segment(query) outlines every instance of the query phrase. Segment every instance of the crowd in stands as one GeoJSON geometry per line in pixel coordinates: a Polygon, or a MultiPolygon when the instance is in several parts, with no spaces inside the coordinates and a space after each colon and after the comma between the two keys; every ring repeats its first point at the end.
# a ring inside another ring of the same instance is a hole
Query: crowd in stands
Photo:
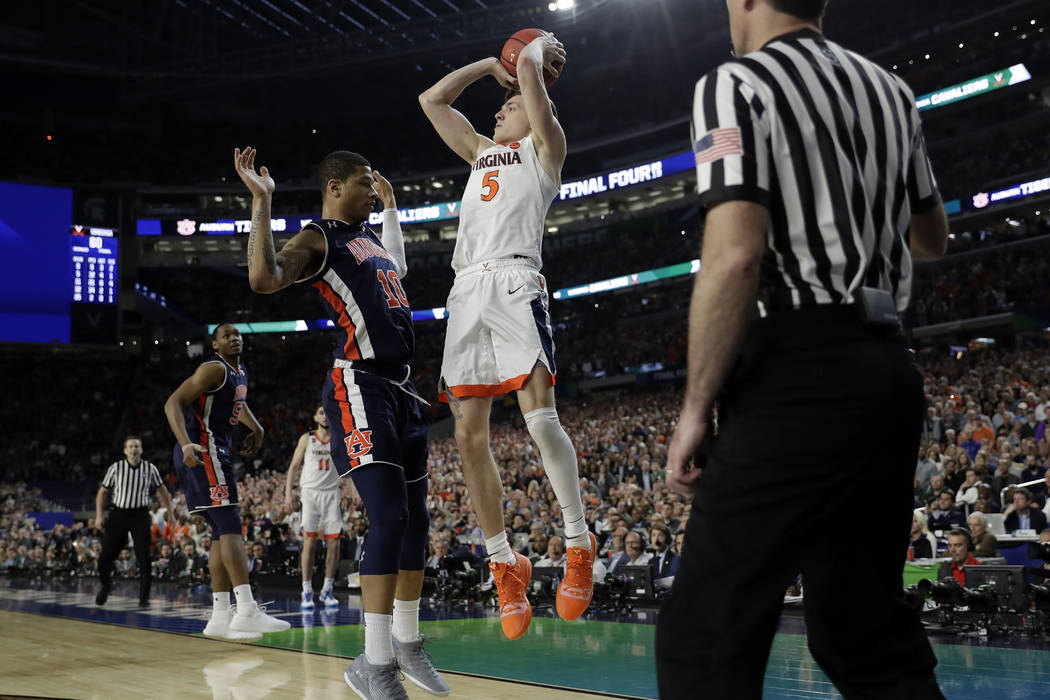
{"type": "MultiPolygon", "coordinates": [[[[1050,350],[1041,343],[1009,350],[988,349],[954,356],[933,347],[919,352],[928,404],[915,478],[916,542],[922,556],[928,532],[969,526],[984,553],[996,551],[983,514],[1004,513],[1008,529],[1044,529],[1050,457],[1050,350]],[[1000,490],[1030,481],[1039,483],[1007,491],[1005,501],[1000,490]]],[[[625,565],[647,565],[669,545],[672,559],[690,510],[689,500],[666,487],[662,470],[681,399],[680,388],[669,386],[647,390],[592,394],[561,402],[559,413],[578,453],[587,522],[600,540],[600,565],[607,573],[625,565]]],[[[284,473],[297,433],[305,430],[310,406],[288,404],[284,433],[274,425],[273,450],[239,467],[241,510],[252,572],[294,574],[299,565],[298,502],[284,502],[284,473]]],[[[492,450],[506,489],[505,519],[513,545],[540,565],[558,565],[564,555],[561,513],[536,451],[516,411],[507,409],[492,430],[492,450]]],[[[34,575],[92,575],[100,547],[100,533],[93,519],[44,532],[25,514],[40,506],[40,493],[22,483],[8,483],[0,488],[0,569],[34,575]]],[[[429,456],[432,533],[427,563],[436,569],[482,564],[484,542],[465,487],[459,453],[451,436],[432,439],[429,456]]],[[[207,551],[210,541],[203,519],[188,516],[180,489],[174,488],[175,525],[170,525],[155,504],[152,548],[154,575],[160,580],[192,585],[207,581],[207,551]]],[[[350,480],[343,480],[344,558],[358,558],[369,521],[350,480]]],[[[270,382],[255,390],[261,404],[279,405],[285,381],[298,381],[295,376],[270,382]]],[[[128,548],[117,561],[117,575],[135,576],[134,554],[128,548]]],[[[172,467],[157,459],[168,476],[172,467]]]]}
{"type": "MultiPolygon", "coordinates": [[[[1050,244],[1043,239],[1027,244],[995,249],[986,253],[977,253],[944,259],[935,264],[921,265],[916,268],[912,294],[914,302],[907,315],[907,325],[914,327],[959,320],[1012,311],[1031,313],[1045,317],[1050,310],[1050,265],[1047,261],[1050,244]]],[[[961,246],[974,249],[1050,234],[1050,211],[1042,216],[1023,221],[1003,222],[981,242],[968,233],[961,246]]]]}
{"type": "Polygon", "coordinates": [[[1050,479],[1050,432],[1046,430],[1050,414],[1050,366],[1046,347],[1040,346],[1008,352],[987,351],[925,358],[927,411],[914,479],[916,513],[912,530],[912,551],[917,558],[936,556],[937,544],[930,532],[962,528],[971,531],[978,557],[997,556],[996,538],[989,530],[987,514],[1002,514],[1005,531],[1047,529],[1045,512],[1050,479]]]}

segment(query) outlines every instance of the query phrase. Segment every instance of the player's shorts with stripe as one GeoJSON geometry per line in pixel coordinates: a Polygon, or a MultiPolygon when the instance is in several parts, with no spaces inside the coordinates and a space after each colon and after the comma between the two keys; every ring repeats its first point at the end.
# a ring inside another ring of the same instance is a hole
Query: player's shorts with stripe
{"type": "Polygon", "coordinates": [[[553,379],[556,374],[553,337],[545,279],[532,262],[526,259],[513,258],[477,263],[458,272],[447,302],[448,318],[441,373],[441,400],[447,400],[446,390],[458,398],[498,396],[521,388],[539,361],[547,368],[553,379]]]}
{"type": "MultiPolygon", "coordinates": [[[[336,367],[329,371],[322,394],[322,403],[330,426],[332,459],[342,477],[352,470],[373,465],[392,465],[403,469],[406,483],[426,477],[428,425],[423,417],[421,400],[405,392],[418,393],[407,378],[400,386],[375,372],[357,370],[344,367],[336,367]]],[[[370,364],[366,361],[351,363],[356,367],[370,364]]],[[[385,372],[385,377],[393,377],[393,373],[385,372]]]]}
{"type": "Polygon", "coordinates": [[[191,513],[202,512],[208,509],[224,506],[237,505],[238,497],[233,465],[228,448],[213,444],[210,449],[196,455],[202,463],[195,467],[186,467],[183,461],[183,450],[176,442],[173,452],[175,469],[186,497],[187,510],[191,513]]]}
{"type": "Polygon", "coordinates": [[[330,488],[320,489],[305,487],[301,489],[302,512],[301,527],[304,534],[311,536],[316,536],[322,533],[326,539],[338,538],[342,528],[341,496],[339,488],[330,488]]]}

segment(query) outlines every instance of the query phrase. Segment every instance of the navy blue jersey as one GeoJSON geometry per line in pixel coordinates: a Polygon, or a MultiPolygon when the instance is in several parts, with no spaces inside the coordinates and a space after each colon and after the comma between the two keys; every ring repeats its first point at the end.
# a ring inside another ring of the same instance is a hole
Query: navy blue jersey
{"type": "Polygon", "coordinates": [[[340,220],[320,219],[306,225],[324,234],[326,241],[326,256],[322,267],[316,274],[299,281],[309,283],[319,291],[338,334],[334,357],[343,360],[374,360],[382,363],[407,364],[413,355],[415,342],[410,307],[393,261],[374,232],[364,226],[356,228],[340,220]]]}
{"type": "Polygon", "coordinates": [[[202,447],[202,460],[209,471],[218,463],[220,454],[228,454],[232,446],[233,437],[247,394],[246,375],[242,366],[234,367],[217,353],[210,362],[221,363],[225,370],[225,380],[219,388],[201,395],[197,401],[187,406],[184,412],[186,429],[190,440],[202,447]]]}

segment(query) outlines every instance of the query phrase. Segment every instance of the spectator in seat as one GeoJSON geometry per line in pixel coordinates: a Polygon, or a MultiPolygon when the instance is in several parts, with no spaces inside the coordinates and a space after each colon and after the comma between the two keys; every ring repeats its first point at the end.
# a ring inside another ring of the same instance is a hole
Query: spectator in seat
{"type": "Polygon", "coordinates": [[[538,567],[560,567],[565,565],[566,561],[566,552],[564,542],[560,536],[552,536],[549,541],[546,554],[534,564],[538,567]]]}
{"type": "Polygon", "coordinates": [[[1030,454],[1025,457],[1025,467],[1020,476],[1019,483],[1024,483],[1044,478],[1047,472],[1047,468],[1039,464],[1036,456],[1030,454]]]}
{"type": "Polygon", "coordinates": [[[971,551],[971,537],[969,532],[961,529],[953,529],[948,534],[948,552],[950,557],[949,561],[942,562],[938,570],[938,580],[952,576],[960,586],[965,584],[965,573],[963,567],[980,564],[971,551]]]}
{"type": "Polygon", "coordinates": [[[1032,494],[1028,489],[1021,487],[1014,490],[1012,496],[1012,503],[1005,511],[1006,517],[1003,525],[1008,532],[1019,530],[1030,530],[1041,531],[1047,527],[1047,519],[1045,514],[1039,509],[1032,507],[1033,500],[1032,494]]]}
{"type": "Polygon", "coordinates": [[[930,486],[930,481],[932,476],[940,472],[935,462],[928,457],[928,449],[924,446],[920,446],[919,449],[915,476],[919,481],[919,490],[927,490],[930,486]]]}
{"type": "Polygon", "coordinates": [[[913,519],[911,531],[911,541],[910,546],[912,550],[912,554],[915,559],[926,559],[933,558],[936,551],[936,541],[932,534],[929,530],[926,517],[922,510],[916,510],[913,514],[913,519]]]}
{"type": "Polygon", "coordinates": [[[998,501],[998,496],[1004,488],[1019,483],[1018,476],[1014,474],[1010,471],[1013,463],[1008,454],[1002,455],[998,458],[996,470],[990,479],[990,485],[998,501]]]}
{"type": "Polygon", "coordinates": [[[933,531],[950,529],[964,526],[966,521],[964,514],[954,507],[954,497],[950,490],[941,493],[935,505],[927,506],[927,513],[929,517],[929,528],[933,531]]]}
{"type": "Polygon", "coordinates": [[[979,496],[978,489],[985,483],[979,478],[977,468],[971,467],[966,470],[965,478],[958,490],[956,496],[956,503],[965,508],[970,509],[976,502],[979,496]]]}
{"type": "Polygon", "coordinates": [[[974,546],[974,555],[978,557],[994,557],[998,555],[997,544],[997,539],[993,534],[988,531],[988,525],[987,520],[984,514],[980,512],[972,512],[968,518],[967,522],[971,533],[974,546]]]}
{"type": "Polygon", "coordinates": [[[649,564],[652,555],[644,551],[646,544],[642,533],[636,530],[631,530],[624,538],[625,554],[617,559],[615,563],[611,564],[608,569],[609,573],[614,574],[624,566],[644,566],[649,564]]]}
{"type": "Polygon", "coordinates": [[[620,527],[611,534],[608,554],[609,560],[606,568],[611,572],[614,566],[618,564],[619,560],[627,556],[625,545],[625,541],[628,531],[625,527],[620,527]]]}
{"type": "Polygon", "coordinates": [[[650,532],[650,541],[654,552],[650,561],[650,566],[652,570],[652,579],[655,585],[662,588],[670,588],[679,567],[679,557],[671,548],[671,534],[669,529],[662,524],[652,525],[650,532]]]}
{"type": "Polygon", "coordinates": [[[263,544],[259,542],[254,542],[251,547],[251,551],[248,562],[249,574],[259,574],[266,570],[265,552],[265,548],[263,544]]]}

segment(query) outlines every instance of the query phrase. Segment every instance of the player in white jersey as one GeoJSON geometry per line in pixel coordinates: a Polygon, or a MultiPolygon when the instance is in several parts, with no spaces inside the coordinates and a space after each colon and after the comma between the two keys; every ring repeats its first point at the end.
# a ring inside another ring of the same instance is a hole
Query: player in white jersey
{"type": "Polygon", "coordinates": [[[318,539],[322,532],[326,543],[325,578],[320,597],[326,609],[340,606],[332,591],[339,562],[339,539],[342,528],[342,514],[340,506],[340,483],[338,470],[332,468],[329,425],[323,407],[318,405],[313,416],[316,429],[300,437],[286,476],[285,505],[290,511],[294,506],[293,485],[298,475],[302,508],[301,526],[304,536],[301,558],[302,578],[301,610],[311,610],[315,607],[312,584],[312,576],[315,550],[318,539]]]}
{"type": "Polygon", "coordinates": [[[596,547],[584,519],[575,451],[557,417],[553,387],[556,371],[546,283],[540,272],[542,235],[546,213],[559,190],[567,142],[541,75],[546,68],[556,75],[566,56],[562,44],[549,34],[528,43],[517,60],[517,79],[512,78],[497,58],[483,59],[452,72],[418,97],[422,108],[444,142],[472,167],[462,200],[459,231],[452,264],[457,276],[447,302],[449,316],[442,368],[442,398],[450,403],[456,419],[455,434],[472,503],[486,537],[486,547],[499,595],[503,632],[512,640],[523,635],[531,620],[531,608],[524,594],[532,571],[528,559],[512,550],[504,529],[502,483],[489,447],[489,420],[492,397],[515,391],[529,431],[539,447],[543,463],[563,512],[568,543],[568,569],[557,596],[557,610],[564,619],[576,619],[588,607],[592,592],[591,568],[596,547]],[[493,138],[482,135],[451,104],[467,86],[490,74],[509,92],[497,115],[493,138]]]}

